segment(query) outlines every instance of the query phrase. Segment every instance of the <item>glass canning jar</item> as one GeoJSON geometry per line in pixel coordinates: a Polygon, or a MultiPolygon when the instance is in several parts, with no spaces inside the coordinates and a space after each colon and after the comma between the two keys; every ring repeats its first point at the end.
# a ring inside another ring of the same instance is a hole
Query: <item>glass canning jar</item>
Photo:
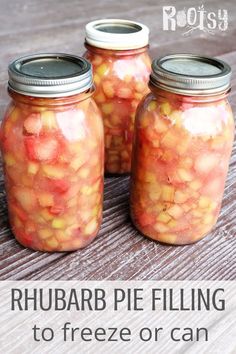
{"type": "Polygon", "coordinates": [[[135,225],[144,235],[161,242],[172,244],[188,244],[200,240],[211,231],[217,220],[221,205],[224,188],[234,136],[234,119],[227,97],[230,87],[230,81],[231,69],[227,64],[216,59],[186,54],[187,55],[172,55],[153,61],[150,83],[151,93],[147,95],[138,109],[135,128],[131,181],[131,216],[135,225]]]}
{"type": "Polygon", "coordinates": [[[5,183],[11,228],[16,238],[22,245],[36,250],[47,251],[69,251],[85,247],[94,239],[98,232],[102,217],[103,187],[104,141],[103,123],[98,109],[92,97],[94,91],[93,86],[91,66],[85,59],[63,54],[44,54],[20,58],[9,65],[9,93],[12,100],[6,112],[1,128],[1,150],[4,163],[5,183]]]}
{"type": "Polygon", "coordinates": [[[85,46],[87,50],[83,56],[92,63],[96,88],[94,98],[102,113],[105,131],[105,172],[110,173],[121,174],[130,172],[131,164],[132,140],[135,114],[137,106],[144,95],[149,91],[148,86],[148,82],[151,69],[151,61],[148,52],[148,43],[149,31],[147,27],[141,24],[131,21],[110,19],[108,20],[100,20],[89,23],[86,27],[86,33],[85,46]]]}

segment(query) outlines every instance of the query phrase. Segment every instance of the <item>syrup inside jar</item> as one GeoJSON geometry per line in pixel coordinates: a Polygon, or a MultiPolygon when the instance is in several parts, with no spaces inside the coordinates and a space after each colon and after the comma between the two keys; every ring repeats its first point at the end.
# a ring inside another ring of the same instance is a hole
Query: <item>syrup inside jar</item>
{"type": "Polygon", "coordinates": [[[5,181],[10,224],[15,237],[22,245],[36,250],[47,251],[70,251],[82,248],[91,243],[97,234],[102,220],[103,185],[104,141],[103,123],[98,109],[92,97],[94,91],[90,64],[82,58],[57,54],[44,54],[19,59],[11,64],[9,68],[9,93],[12,100],[6,112],[1,128],[1,148],[4,165],[5,181]]]}
{"type": "Polygon", "coordinates": [[[131,164],[132,144],[135,114],[137,106],[145,94],[149,92],[148,85],[149,76],[151,71],[151,61],[148,52],[148,37],[149,31],[147,27],[141,24],[132,21],[120,20],[99,20],[89,23],[86,27],[86,35],[85,46],[87,50],[84,56],[93,64],[94,79],[96,87],[94,98],[102,114],[105,133],[105,172],[115,174],[122,174],[130,172],[131,164]]]}
{"type": "Polygon", "coordinates": [[[151,93],[147,95],[138,110],[136,119],[132,165],[131,184],[131,216],[135,225],[144,235],[161,242],[172,244],[188,244],[198,241],[211,231],[217,220],[220,211],[224,188],[234,136],[234,121],[232,111],[227,99],[227,95],[229,90],[231,70],[226,63],[211,58],[183,55],[174,55],[162,58],[153,62],[153,71],[150,82],[151,93]]]}

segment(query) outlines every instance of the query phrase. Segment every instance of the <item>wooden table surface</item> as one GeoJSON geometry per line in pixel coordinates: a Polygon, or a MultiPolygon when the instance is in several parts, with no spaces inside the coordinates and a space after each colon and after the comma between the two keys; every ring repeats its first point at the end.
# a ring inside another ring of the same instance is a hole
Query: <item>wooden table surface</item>
{"type": "MultiPolygon", "coordinates": [[[[128,193],[129,177],[106,178],[105,185],[104,218],[99,235],[93,243],[85,249],[76,252],[50,254],[31,251],[20,246],[15,240],[9,228],[2,170],[0,168],[0,279],[24,279],[45,280],[49,279],[108,280],[117,280],[172,279],[179,280],[188,279],[229,280],[236,279],[236,202],[235,198],[236,188],[236,146],[234,145],[221,213],[216,228],[203,240],[193,245],[175,247],[158,244],[145,238],[132,226],[129,216],[128,193]]],[[[215,36],[198,30],[187,36],[182,35],[183,30],[168,32],[162,31],[162,6],[170,3],[180,10],[185,7],[200,6],[202,2],[182,0],[178,1],[150,0],[143,1],[139,0],[116,1],[102,0],[95,1],[89,0],[56,0],[0,0],[0,116],[2,120],[4,110],[9,100],[6,92],[7,84],[7,66],[10,60],[26,54],[52,51],[73,53],[79,55],[83,54],[84,27],[87,22],[100,18],[123,18],[136,20],[147,24],[151,31],[151,45],[150,52],[153,57],[176,52],[191,52],[220,57],[229,63],[233,69],[232,91],[230,99],[234,111],[236,111],[236,0],[215,1],[211,0],[204,2],[206,10],[215,11],[219,8],[227,9],[229,13],[229,26],[226,32],[216,31],[215,36]]]]}

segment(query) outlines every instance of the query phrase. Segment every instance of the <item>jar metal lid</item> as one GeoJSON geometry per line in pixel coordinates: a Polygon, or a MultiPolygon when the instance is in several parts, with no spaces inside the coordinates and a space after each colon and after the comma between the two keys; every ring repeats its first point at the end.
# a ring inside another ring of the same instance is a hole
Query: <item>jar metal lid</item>
{"type": "Polygon", "coordinates": [[[85,29],[86,33],[85,42],[93,46],[105,49],[121,50],[125,50],[141,48],[147,46],[149,42],[149,30],[147,26],[137,22],[127,20],[117,19],[104,19],[100,20],[93,21],[87,24],[85,29]]]}
{"type": "Polygon", "coordinates": [[[150,76],[150,83],[155,86],[171,92],[187,95],[201,95],[218,94],[227,91],[230,87],[231,69],[229,65],[221,60],[209,57],[189,54],[177,54],[173,55],[169,55],[152,61],[152,72],[150,76]]]}
{"type": "Polygon", "coordinates": [[[91,64],[85,59],[81,57],[59,53],[47,53],[43,54],[39,54],[22,57],[12,62],[8,68],[9,79],[8,84],[10,89],[18,93],[29,96],[38,97],[63,97],[78,94],[87,90],[93,86],[92,69],[91,64]]]}

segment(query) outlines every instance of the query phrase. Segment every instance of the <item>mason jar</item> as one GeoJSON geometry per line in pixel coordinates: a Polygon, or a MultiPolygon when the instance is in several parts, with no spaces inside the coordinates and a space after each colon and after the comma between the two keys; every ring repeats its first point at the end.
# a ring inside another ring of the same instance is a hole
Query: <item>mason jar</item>
{"type": "Polygon", "coordinates": [[[1,148],[4,165],[5,183],[11,229],[16,238],[23,246],[42,251],[72,251],[86,246],[94,239],[98,232],[102,218],[103,186],[104,140],[103,123],[98,109],[92,97],[94,91],[91,66],[89,62],[82,58],[64,54],[41,54],[20,58],[10,64],[9,69],[9,94],[12,100],[6,112],[1,128],[1,148]]]}
{"type": "Polygon", "coordinates": [[[109,19],[107,20],[99,20],[88,23],[86,27],[86,31],[85,46],[87,50],[83,56],[92,63],[96,88],[94,98],[101,111],[103,119],[105,131],[105,172],[115,174],[130,173],[131,163],[132,142],[135,114],[137,106],[144,95],[149,91],[148,86],[148,82],[151,69],[151,61],[148,52],[149,29],[145,25],[131,21],[115,19],[109,19]]]}
{"type": "Polygon", "coordinates": [[[134,225],[145,235],[155,240],[170,244],[188,244],[200,240],[211,231],[217,220],[220,211],[234,135],[234,121],[232,111],[227,98],[230,88],[231,69],[225,62],[215,59],[201,56],[185,54],[178,54],[164,57],[153,61],[150,82],[151,93],[147,95],[138,109],[135,128],[131,182],[131,215],[134,225]]]}

